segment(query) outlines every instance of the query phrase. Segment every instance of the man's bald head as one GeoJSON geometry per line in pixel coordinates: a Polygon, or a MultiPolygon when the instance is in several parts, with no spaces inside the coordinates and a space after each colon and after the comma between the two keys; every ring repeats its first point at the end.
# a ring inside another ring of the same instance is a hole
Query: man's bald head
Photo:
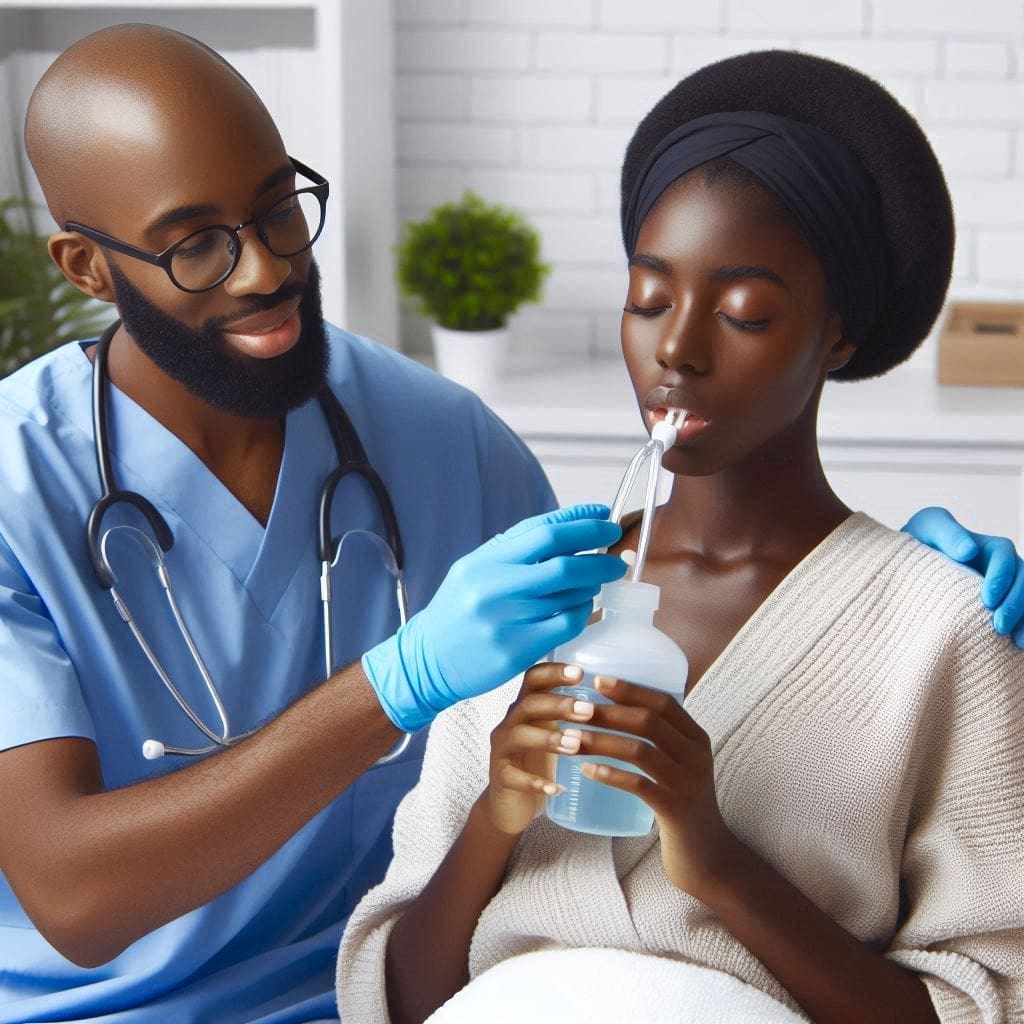
{"type": "Polygon", "coordinates": [[[75,43],[52,64],[33,91],[26,118],[25,137],[27,151],[55,220],[62,226],[70,219],[103,226],[109,223],[110,206],[128,184],[138,188],[142,177],[156,175],[167,154],[176,148],[247,151],[269,143],[284,152],[279,135],[269,113],[246,81],[222,58],[199,41],[169,29],[147,25],[121,25],[99,31],[75,43]]]}

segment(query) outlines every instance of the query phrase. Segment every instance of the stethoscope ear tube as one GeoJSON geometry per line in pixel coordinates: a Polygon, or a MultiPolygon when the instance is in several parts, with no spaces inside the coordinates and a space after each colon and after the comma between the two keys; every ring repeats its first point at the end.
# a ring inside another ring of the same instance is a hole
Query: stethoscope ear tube
{"type": "Polygon", "coordinates": [[[337,455],[339,465],[326,480],[321,495],[318,525],[318,554],[321,562],[333,562],[336,552],[331,536],[330,516],[335,490],[344,476],[354,473],[362,477],[372,489],[379,506],[388,543],[400,574],[404,567],[404,549],[395,510],[387,488],[380,476],[369,463],[368,456],[351,420],[336,397],[327,387],[316,395],[328,425],[337,455]]]}
{"type": "Polygon", "coordinates": [[[133,505],[143,514],[153,531],[155,537],[164,553],[173,546],[173,535],[165,520],[150,502],[138,493],[129,491],[114,491],[106,494],[93,506],[88,519],[87,528],[87,541],[94,570],[101,587],[108,590],[113,587],[115,580],[109,568],[101,547],[101,537],[102,521],[106,512],[117,503],[124,502],[133,505]]]}
{"type": "Polygon", "coordinates": [[[318,554],[321,562],[332,563],[336,556],[336,548],[331,535],[330,516],[336,489],[344,477],[354,474],[362,478],[371,488],[380,508],[388,546],[391,550],[399,573],[404,569],[404,552],[401,538],[397,525],[397,518],[387,489],[380,477],[368,463],[360,461],[348,461],[335,469],[328,478],[321,493],[318,522],[318,554]]]}
{"type": "Polygon", "coordinates": [[[143,514],[163,551],[167,551],[173,546],[173,534],[163,517],[149,501],[138,493],[118,489],[113,470],[107,426],[106,401],[107,355],[110,343],[122,321],[116,320],[104,332],[97,344],[94,354],[93,385],[93,420],[97,467],[102,494],[91,510],[87,524],[87,542],[95,574],[101,587],[108,591],[114,586],[114,579],[101,549],[100,538],[104,514],[115,504],[124,502],[134,506],[143,514]]]}

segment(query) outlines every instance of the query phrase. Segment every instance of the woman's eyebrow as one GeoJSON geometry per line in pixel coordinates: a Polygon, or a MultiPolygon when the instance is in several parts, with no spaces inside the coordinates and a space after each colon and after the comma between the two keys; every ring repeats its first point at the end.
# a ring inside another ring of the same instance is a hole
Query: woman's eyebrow
{"type": "Polygon", "coordinates": [[[775,272],[765,267],[759,266],[726,266],[717,268],[712,275],[713,280],[727,281],[739,279],[756,278],[766,280],[782,288],[787,288],[786,282],[775,272]]]}
{"type": "MultiPolygon", "coordinates": [[[[754,265],[720,266],[711,275],[713,280],[726,281],[753,278],[766,280],[782,288],[788,288],[782,277],[774,271],[766,267],[754,265]]],[[[648,268],[665,275],[672,274],[672,268],[664,259],[649,253],[640,252],[632,254],[627,265],[648,268]]]]}
{"type": "Polygon", "coordinates": [[[665,261],[658,257],[651,254],[643,253],[634,253],[629,259],[628,266],[636,266],[649,268],[663,274],[670,274],[671,269],[665,261]]]}

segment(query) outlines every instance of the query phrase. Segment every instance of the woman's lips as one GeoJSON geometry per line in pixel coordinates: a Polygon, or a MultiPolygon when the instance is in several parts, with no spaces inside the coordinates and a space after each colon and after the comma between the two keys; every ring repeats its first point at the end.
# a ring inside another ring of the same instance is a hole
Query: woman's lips
{"type": "Polygon", "coordinates": [[[676,444],[682,444],[694,437],[708,427],[710,421],[688,407],[689,398],[679,390],[665,387],[657,387],[648,397],[645,403],[649,430],[653,428],[654,424],[667,418],[672,414],[677,428],[676,444]]]}
{"type": "Polygon", "coordinates": [[[666,419],[670,412],[676,412],[676,438],[675,445],[680,445],[690,440],[709,426],[710,421],[690,411],[668,407],[657,407],[652,410],[648,410],[649,429],[653,428],[654,423],[666,419]]]}

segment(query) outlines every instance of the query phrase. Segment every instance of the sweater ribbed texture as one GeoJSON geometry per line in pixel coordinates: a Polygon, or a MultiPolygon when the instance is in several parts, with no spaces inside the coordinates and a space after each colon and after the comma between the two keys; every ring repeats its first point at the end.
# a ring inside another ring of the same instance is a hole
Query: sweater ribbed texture
{"type": "MultiPolygon", "coordinates": [[[[687,709],[712,738],[720,809],[731,829],[848,931],[923,977],[942,1024],[997,1024],[1024,1018],[1024,654],[993,632],[978,598],[978,577],[909,538],[855,513],[804,559],[760,606],[686,699],[687,709]]],[[[700,902],[670,885],[663,871],[656,828],[647,838],[614,840],[569,832],[541,817],[529,826],[514,854],[505,884],[481,915],[470,950],[470,978],[516,954],[551,949],[601,946],[677,959],[723,971],[799,1011],[788,993],[700,902]]],[[[438,717],[431,729],[421,781],[400,806],[395,823],[395,858],[383,883],[364,897],[345,932],[338,969],[339,1003],[345,1021],[387,1022],[383,969],[387,936],[404,906],[421,891],[454,841],[487,780],[490,734],[518,691],[518,679],[480,698],[453,707],[438,717]]]]}

